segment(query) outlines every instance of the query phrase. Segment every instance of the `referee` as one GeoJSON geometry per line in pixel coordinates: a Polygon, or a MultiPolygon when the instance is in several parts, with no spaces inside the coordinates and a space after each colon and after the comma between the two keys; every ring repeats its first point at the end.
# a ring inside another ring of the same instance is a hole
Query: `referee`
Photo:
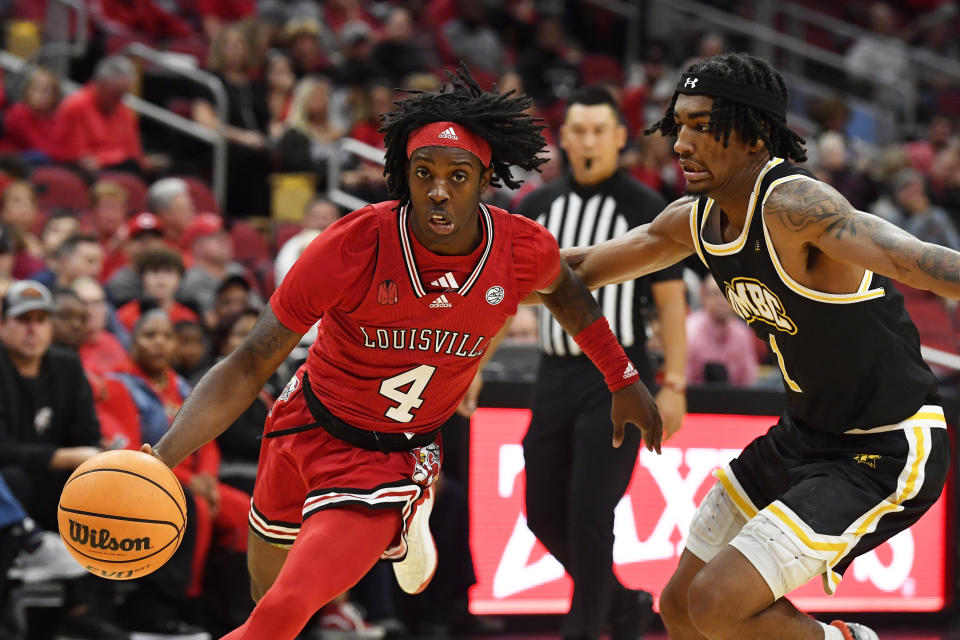
{"type": "MultiPolygon", "coordinates": [[[[546,311],[541,308],[539,326],[541,356],[530,427],[523,441],[526,470],[526,505],[528,526],[565,568],[575,583],[570,609],[563,622],[563,639],[597,639],[611,624],[611,640],[637,640],[652,617],[650,593],[626,589],[614,576],[612,559],[614,510],[629,485],[641,440],[639,430],[629,430],[621,448],[610,447],[611,397],[602,376],[546,311]]],[[[569,171],[530,194],[521,204],[518,212],[543,224],[555,235],[561,247],[593,245],[620,235],[651,220],[666,206],[662,198],[618,168],[619,155],[628,137],[617,103],[607,90],[596,86],[579,90],[569,100],[559,142],[567,154],[569,171]]],[[[602,288],[595,293],[608,322],[649,388],[654,378],[646,348],[646,328],[641,309],[651,295],[659,313],[665,362],[664,382],[657,398],[666,437],[678,429],[685,410],[685,289],[678,266],[642,278],[602,288]]]]}

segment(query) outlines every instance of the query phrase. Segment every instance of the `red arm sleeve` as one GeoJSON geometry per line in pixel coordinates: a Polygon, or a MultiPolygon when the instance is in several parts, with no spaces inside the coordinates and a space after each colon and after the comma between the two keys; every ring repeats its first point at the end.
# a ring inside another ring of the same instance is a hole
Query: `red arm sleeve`
{"type": "Polygon", "coordinates": [[[519,293],[522,299],[530,292],[545,288],[558,277],[561,267],[561,259],[557,241],[547,229],[538,223],[520,215],[512,215],[514,246],[515,269],[519,293]]]}
{"type": "Polygon", "coordinates": [[[337,221],[309,244],[270,299],[270,305],[278,320],[290,330],[305,334],[328,309],[336,307],[351,309],[358,305],[369,288],[374,274],[379,237],[377,215],[373,207],[365,207],[337,221]]]}

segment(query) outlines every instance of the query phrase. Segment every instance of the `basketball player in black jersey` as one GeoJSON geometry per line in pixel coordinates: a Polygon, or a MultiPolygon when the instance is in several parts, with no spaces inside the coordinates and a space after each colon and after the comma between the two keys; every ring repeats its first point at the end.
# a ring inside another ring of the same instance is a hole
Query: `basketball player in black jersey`
{"type": "Polygon", "coordinates": [[[783,596],[819,574],[831,594],[851,561],[914,523],[940,496],[951,455],[935,378],[921,358],[918,334],[889,278],[951,298],[960,298],[960,253],[923,242],[875,216],[855,210],[838,192],[789,162],[805,161],[804,141],[786,126],[787,89],[782,78],[766,61],[746,54],[721,54],[692,65],[681,78],[664,118],[646,132],[674,136],[689,195],[668,205],[652,223],[590,248],[567,251],[567,258],[591,287],[629,280],[671,265],[694,253],[706,264],[736,312],[769,344],[782,370],[788,402],[778,424],[717,473],[718,480],[699,507],[676,571],[661,595],[661,612],[672,640],[747,638],[876,640],[877,634],[862,624],[835,622],[828,626],[801,613],[783,596]]]}

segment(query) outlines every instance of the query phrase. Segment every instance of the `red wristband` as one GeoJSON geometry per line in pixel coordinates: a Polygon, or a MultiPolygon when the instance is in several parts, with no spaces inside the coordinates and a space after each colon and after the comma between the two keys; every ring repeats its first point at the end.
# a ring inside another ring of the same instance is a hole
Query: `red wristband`
{"type": "Polygon", "coordinates": [[[639,374],[625,353],[623,349],[612,332],[606,319],[601,316],[580,332],[573,338],[583,352],[601,372],[610,391],[614,392],[639,380],[639,374]]]}

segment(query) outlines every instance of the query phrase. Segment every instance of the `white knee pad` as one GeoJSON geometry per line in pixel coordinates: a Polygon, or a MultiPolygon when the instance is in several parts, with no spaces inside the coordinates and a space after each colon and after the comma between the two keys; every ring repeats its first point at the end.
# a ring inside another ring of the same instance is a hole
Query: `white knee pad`
{"type": "Polygon", "coordinates": [[[733,539],[748,521],[738,509],[721,483],[716,482],[705,497],[698,508],[691,524],[686,544],[687,548],[702,561],[708,562],[733,539]]]}
{"type": "Polygon", "coordinates": [[[745,556],[764,578],[776,600],[827,570],[827,563],[823,558],[810,555],[810,551],[799,544],[793,535],[787,533],[761,512],[745,524],[740,533],[729,543],[745,556]]]}

